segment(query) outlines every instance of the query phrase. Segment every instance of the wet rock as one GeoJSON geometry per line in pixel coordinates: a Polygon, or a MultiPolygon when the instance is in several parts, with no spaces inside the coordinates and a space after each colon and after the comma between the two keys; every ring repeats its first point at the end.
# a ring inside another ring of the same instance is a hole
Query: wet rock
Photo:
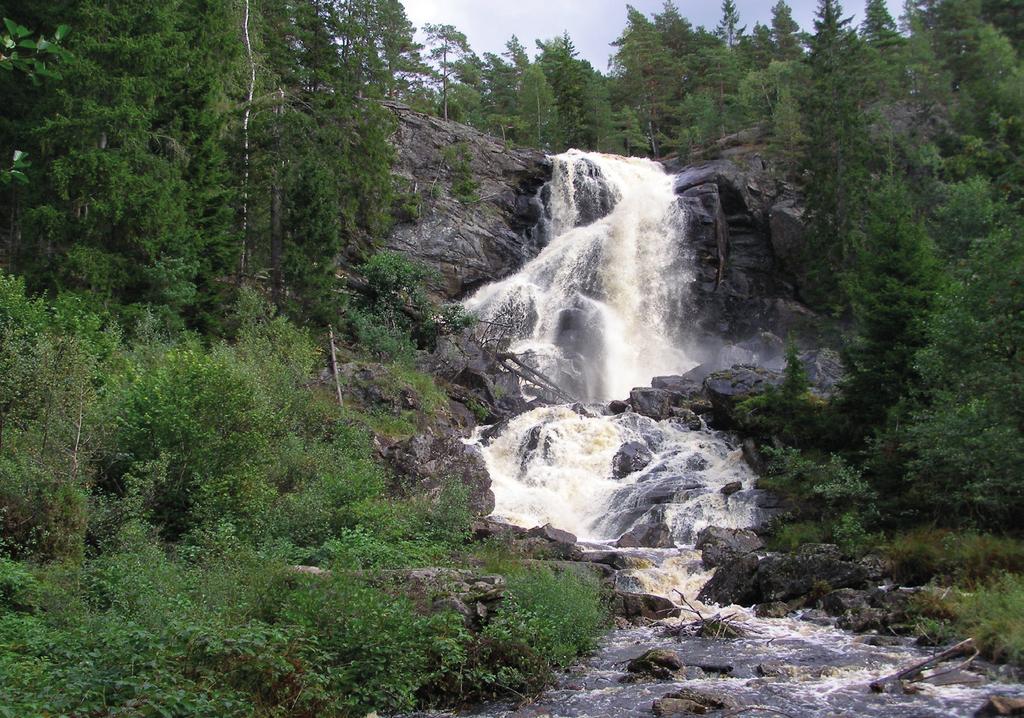
{"type": "Polygon", "coordinates": [[[671,529],[663,522],[642,524],[635,527],[621,536],[616,542],[616,546],[620,548],[673,548],[675,544],[671,529]]]}
{"type": "Polygon", "coordinates": [[[742,483],[739,481],[735,481],[729,483],[722,487],[721,493],[726,496],[730,496],[742,490],[742,483]]]}
{"type": "Polygon", "coordinates": [[[771,555],[762,560],[757,572],[757,583],[761,599],[765,601],[783,601],[804,596],[816,591],[862,586],[869,575],[862,565],[856,562],[845,560],[836,546],[828,544],[805,544],[796,553],[771,555]]]}
{"type": "Polygon", "coordinates": [[[651,594],[615,592],[612,602],[612,608],[615,615],[630,619],[641,619],[658,620],[679,617],[682,610],[666,597],[651,594]]]}
{"type": "Polygon", "coordinates": [[[702,551],[702,562],[707,569],[719,566],[736,557],[752,553],[764,547],[764,541],[751,531],[742,529],[730,529],[715,527],[707,527],[700,532],[697,537],[695,548],[702,551]]]}
{"type": "Polygon", "coordinates": [[[621,479],[644,468],[649,465],[653,458],[653,454],[645,443],[633,441],[622,445],[613,458],[612,463],[612,476],[616,479],[621,479]]]}
{"type": "Polygon", "coordinates": [[[713,577],[707,582],[698,595],[698,600],[704,603],[713,603],[721,605],[751,605],[761,600],[757,584],[758,556],[748,554],[729,559],[718,567],[713,577]]]}
{"type": "Polygon", "coordinates": [[[742,442],[741,449],[744,460],[753,471],[760,476],[764,475],[767,464],[756,442],[753,438],[748,437],[742,442]]]}
{"type": "Polygon", "coordinates": [[[839,670],[832,666],[806,666],[792,665],[779,662],[762,662],[755,668],[758,676],[770,678],[779,678],[793,680],[815,680],[824,677],[838,674],[839,670]]]}
{"type": "Polygon", "coordinates": [[[652,378],[651,385],[652,388],[664,390],[687,398],[693,398],[699,396],[702,392],[702,387],[699,380],[689,376],[661,376],[652,378]]]}
{"type": "Polygon", "coordinates": [[[710,464],[706,457],[699,454],[694,454],[686,459],[686,468],[691,471],[700,472],[707,470],[709,468],[710,464]]]}
{"type": "Polygon", "coordinates": [[[585,553],[584,560],[609,566],[614,569],[618,570],[633,569],[645,569],[652,568],[653,564],[649,560],[621,552],[608,551],[604,552],[585,553]]]}
{"type": "Polygon", "coordinates": [[[549,523],[542,526],[535,527],[526,532],[529,537],[541,538],[553,543],[570,544],[575,544],[578,538],[572,533],[556,528],[549,523]]]}
{"type": "Polygon", "coordinates": [[[772,618],[777,619],[786,617],[790,612],[790,608],[787,603],[775,601],[777,602],[761,603],[756,605],[754,609],[756,616],[760,618],[772,618]]]}
{"type": "Polygon", "coordinates": [[[876,608],[864,607],[851,608],[840,616],[836,625],[840,628],[856,633],[881,630],[887,626],[889,616],[885,610],[876,608]]]}
{"type": "Polygon", "coordinates": [[[976,716],[1020,716],[1024,715],[1024,697],[1018,697],[998,695],[990,697],[984,706],[975,713],[976,716]]]}
{"type": "Polygon", "coordinates": [[[648,388],[638,388],[632,390],[630,394],[630,405],[635,413],[660,421],[669,418],[672,414],[672,410],[677,400],[676,394],[662,389],[648,388]]]}
{"type": "Polygon", "coordinates": [[[620,400],[614,400],[608,403],[608,409],[611,414],[616,415],[622,414],[630,410],[630,406],[628,402],[620,400]]]}
{"type": "Polygon", "coordinates": [[[691,689],[683,689],[669,694],[653,702],[652,709],[656,716],[682,716],[695,714],[702,715],[715,711],[736,709],[739,705],[737,701],[722,693],[705,691],[698,691],[691,689]]]}
{"type": "Polygon", "coordinates": [[[666,649],[656,648],[647,651],[640,656],[629,661],[626,670],[630,673],[660,679],[670,679],[674,673],[684,667],[684,663],[676,653],[666,649]]]}
{"type": "Polygon", "coordinates": [[[869,605],[869,595],[867,591],[845,588],[831,592],[820,599],[819,607],[830,615],[838,617],[848,612],[866,609],[869,605]]]}
{"type": "Polygon", "coordinates": [[[800,620],[818,625],[827,626],[831,626],[835,620],[825,612],[819,609],[810,609],[800,613],[800,620]]]}
{"type": "Polygon", "coordinates": [[[737,425],[736,406],[744,400],[763,393],[769,386],[778,386],[782,381],[782,373],[754,366],[735,366],[730,369],[713,373],[704,380],[704,389],[712,404],[714,418],[717,425],[726,428],[737,425]]]}

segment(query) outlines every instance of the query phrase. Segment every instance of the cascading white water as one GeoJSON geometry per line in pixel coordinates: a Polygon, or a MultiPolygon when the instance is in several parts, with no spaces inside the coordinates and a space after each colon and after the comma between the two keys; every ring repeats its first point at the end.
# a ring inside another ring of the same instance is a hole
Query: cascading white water
{"type": "MultiPolygon", "coordinates": [[[[572,150],[553,159],[553,177],[547,188],[547,246],[515,276],[482,288],[465,305],[491,325],[506,326],[512,352],[524,357],[576,398],[593,401],[623,398],[658,375],[683,373],[695,365],[684,350],[688,288],[694,259],[686,238],[686,219],[673,192],[673,181],[657,163],[572,150]]],[[[593,541],[613,540],[629,529],[654,525],[666,528],[676,542],[691,545],[700,529],[711,525],[736,528],[754,526],[764,517],[753,475],[726,436],[671,419],[659,422],[630,412],[616,416],[572,406],[540,408],[516,417],[483,447],[496,499],[496,514],[521,525],[551,524],[593,541]],[[629,441],[650,456],[650,464],[625,476],[613,477],[613,456],[629,441]],[[726,495],[721,489],[738,482],[739,489],[726,495]]]]}
{"type": "Polygon", "coordinates": [[[582,400],[599,401],[624,397],[631,388],[648,384],[654,375],[682,373],[696,365],[681,348],[680,315],[685,309],[686,288],[689,280],[689,248],[685,240],[685,217],[674,196],[671,177],[658,164],[648,160],[574,151],[555,157],[549,204],[551,242],[515,276],[484,287],[465,303],[468,310],[486,320],[509,326],[515,354],[528,354],[541,370],[557,379],[569,393],[582,400]],[[595,210],[615,204],[605,216],[594,218],[595,210]]]}

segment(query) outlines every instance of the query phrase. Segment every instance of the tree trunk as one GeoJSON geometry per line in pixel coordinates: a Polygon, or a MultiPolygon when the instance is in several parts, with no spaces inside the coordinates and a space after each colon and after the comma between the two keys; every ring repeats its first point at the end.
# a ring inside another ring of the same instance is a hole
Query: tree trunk
{"type": "MultiPolygon", "coordinates": [[[[281,136],[279,120],[275,129],[275,140],[277,157],[271,186],[270,229],[270,251],[272,300],[276,308],[281,309],[283,297],[283,273],[282,269],[283,249],[283,195],[281,169],[283,163],[281,159],[281,136]]],[[[279,89],[279,102],[274,111],[279,119],[283,109],[283,91],[279,89]]]]}

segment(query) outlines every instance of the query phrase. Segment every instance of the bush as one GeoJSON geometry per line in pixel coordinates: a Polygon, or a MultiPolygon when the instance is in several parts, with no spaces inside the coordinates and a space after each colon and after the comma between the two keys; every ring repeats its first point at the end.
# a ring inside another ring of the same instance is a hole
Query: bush
{"type": "Polygon", "coordinates": [[[522,643],[540,656],[550,669],[566,667],[580,655],[594,649],[597,639],[608,620],[608,611],[603,602],[597,581],[568,571],[555,573],[547,569],[514,572],[508,578],[508,598],[495,620],[486,628],[485,635],[491,638],[522,643]]]}
{"type": "Polygon", "coordinates": [[[918,529],[900,535],[891,540],[885,548],[893,566],[894,578],[903,584],[918,585],[934,580],[947,584],[958,582],[970,587],[982,583],[1003,572],[1024,572],[1024,543],[1018,540],[986,534],[959,533],[938,529],[918,529]]]}
{"type": "Polygon", "coordinates": [[[1004,574],[992,583],[963,596],[958,605],[958,616],[956,624],[961,633],[974,638],[979,649],[990,659],[1024,665],[1024,576],[1004,574]]]}

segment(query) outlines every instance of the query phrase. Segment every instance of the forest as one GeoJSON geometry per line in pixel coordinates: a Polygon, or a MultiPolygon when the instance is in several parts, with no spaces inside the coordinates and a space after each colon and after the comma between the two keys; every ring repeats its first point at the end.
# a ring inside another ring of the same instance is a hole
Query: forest
{"type": "MultiPolygon", "coordinates": [[[[383,247],[386,237],[426,192],[394,176],[395,103],[485,132],[510,147],[591,150],[685,165],[713,157],[732,142],[758,142],[777,176],[805,196],[807,229],[798,274],[802,301],[833,323],[846,371],[839,393],[827,401],[813,394],[792,345],[782,385],[743,404],[739,432],[761,441],[771,462],[762,483],[793,501],[790,519],[772,528],[775,550],[832,541],[851,555],[883,555],[910,581],[944,589],[916,608],[915,626],[930,637],[973,636],[990,659],[1024,666],[1024,16],[1018,0],[909,0],[897,19],[880,0],[855,8],[820,0],[812,28],[799,28],[785,0],[774,3],[770,24],[749,25],[728,0],[716,28],[694,27],[672,0],[651,16],[626,5],[606,70],[581,59],[569,34],[509,41],[503,54],[476,54],[459,28],[439,23],[414,29],[400,0],[20,0],[0,3],[0,480],[0,716],[356,716],[536,695],[611,626],[609,599],[595,580],[538,566],[499,541],[472,541],[470,497],[455,480],[430,496],[407,490],[379,458],[378,441],[408,439],[452,418],[446,386],[419,362],[441,339],[473,326],[474,318],[433,291],[433,271],[383,247]],[[427,567],[482,570],[508,581],[501,610],[482,627],[469,628],[453,611],[427,612],[399,584],[403,572],[427,567]],[[362,405],[320,373],[339,364],[373,365],[372,391],[397,408],[389,414],[362,405]],[[293,566],[323,567],[322,576],[297,573],[293,566]]],[[[489,408],[472,404],[482,424],[489,408]]]]}

